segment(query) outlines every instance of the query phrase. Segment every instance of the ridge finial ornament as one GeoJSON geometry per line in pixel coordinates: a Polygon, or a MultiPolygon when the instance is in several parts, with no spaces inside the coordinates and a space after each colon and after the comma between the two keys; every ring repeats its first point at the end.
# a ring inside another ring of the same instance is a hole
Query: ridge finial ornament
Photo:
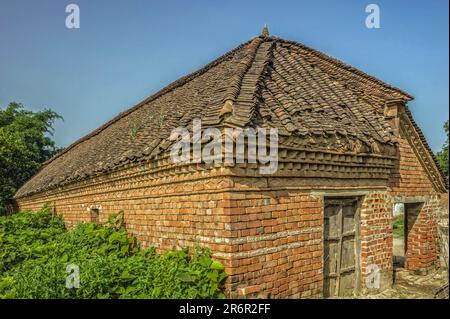
{"type": "Polygon", "coordinates": [[[264,26],[261,36],[264,37],[269,37],[269,32],[267,24],[264,24],[264,26]]]}

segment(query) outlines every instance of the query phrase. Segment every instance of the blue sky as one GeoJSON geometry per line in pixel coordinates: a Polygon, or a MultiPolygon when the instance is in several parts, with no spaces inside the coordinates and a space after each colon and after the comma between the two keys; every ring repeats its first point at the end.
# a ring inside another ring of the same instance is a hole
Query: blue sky
{"type": "Polygon", "coordinates": [[[0,0],[0,106],[5,107],[10,101],[17,101],[34,110],[50,107],[62,115],[65,120],[56,124],[55,139],[60,146],[66,146],[99,126],[120,112],[130,107],[181,76],[195,70],[243,42],[259,35],[265,22],[269,25],[270,33],[283,38],[300,42],[337,58],[408,92],[417,98],[409,106],[434,151],[439,150],[445,139],[442,124],[448,118],[449,90],[449,37],[448,0],[409,0],[383,1],[379,0],[243,1],[168,1],[44,0],[38,1],[0,0]],[[378,3],[381,13],[381,29],[367,29],[365,6],[370,3],[378,3]],[[71,3],[79,4],[81,14],[81,29],[67,29],[65,6],[71,3]]]}

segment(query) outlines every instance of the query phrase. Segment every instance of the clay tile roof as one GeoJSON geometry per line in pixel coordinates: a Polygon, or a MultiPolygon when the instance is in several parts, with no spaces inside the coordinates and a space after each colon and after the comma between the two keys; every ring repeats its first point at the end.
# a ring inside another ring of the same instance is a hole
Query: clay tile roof
{"type": "Polygon", "coordinates": [[[266,35],[248,41],[210,63],[201,69],[178,80],[131,108],[123,112],[91,133],[75,142],[59,154],[44,163],[38,172],[17,191],[16,198],[26,196],[112,170],[132,162],[148,160],[167,146],[167,140],[173,128],[181,126],[187,127],[194,118],[201,118],[204,126],[224,125],[245,127],[262,121],[273,127],[278,127],[280,134],[302,136],[313,134],[348,134],[364,143],[396,143],[395,139],[383,117],[383,108],[386,101],[397,100],[409,101],[414,98],[406,93],[335,59],[301,44],[266,35]]]}

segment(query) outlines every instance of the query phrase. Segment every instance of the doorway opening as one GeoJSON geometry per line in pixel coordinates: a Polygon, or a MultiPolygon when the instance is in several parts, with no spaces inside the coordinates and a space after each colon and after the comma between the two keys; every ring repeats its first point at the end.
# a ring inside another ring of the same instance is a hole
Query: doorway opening
{"type": "Polygon", "coordinates": [[[404,268],[405,263],[406,241],[407,234],[406,233],[405,223],[406,219],[405,205],[404,203],[395,203],[393,210],[393,224],[392,222],[393,230],[393,266],[394,270],[398,268],[404,268]]]}
{"type": "Polygon", "coordinates": [[[394,270],[407,267],[408,250],[410,235],[415,223],[422,208],[423,204],[422,202],[415,202],[411,203],[395,203],[393,211],[393,266],[394,270]]]}

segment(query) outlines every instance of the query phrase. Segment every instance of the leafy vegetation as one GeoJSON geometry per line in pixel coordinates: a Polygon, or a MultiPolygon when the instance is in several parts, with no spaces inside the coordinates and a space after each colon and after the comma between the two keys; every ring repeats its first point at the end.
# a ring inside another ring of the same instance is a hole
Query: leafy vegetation
{"type": "Polygon", "coordinates": [[[394,221],[393,226],[393,233],[394,237],[400,238],[404,237],[404,215],[401,215],[394,221]]]}
{"type": "Polygon", "coordinates": [[[106,225],[102,226],[91,223],[80,224],[72,230],[67,231],[60,218],[52,216],[49,209],[45,208],[36,213],[22,212],[12,216],[0,217],[0,298],[222,298],[221,284],[226,277],[223,265],[211,259],[210,250],[203,248],[192,248],[159,254],[153,249],[141,249],[134,238],[128,234],[122,226],[123,216],[121,212],[111,217],[106,225]],[[79,288],[66,288],[66,281],[70,273],[66,272],[67,265],[76,265],[79,270],[79,288]]]}
{"type": "Polygon", "coordinates": [[[161,128],[162,128],[162,127],[164,124],[166,120],[167,114],[163,112],[162,111],[159,115],[158,123],[158,127],[161,128]]]}
{"type": "Polygon", "coordinates": [[[443,146],[441,151],[437,152],[436,156],[439,163],[442,169],[447,176],[449,175],[449,121],[447,120],[444,124],[444,130],[447,136],[447,139],[443,146]]]}
{"type": "Polygon", "coordinates": [[[129,133],[131,138],[133,139],[135,138],[137,134],[139,129],[139,125],[136,123],[134,123],[132,127],[130,129],[129,133]]]}
{"type": "Polygon", "coordinates": [[[54,121],[61,118],[58,114],[48,109],[38,112],[34,112],[23,109],[23,105],[16,103],[11,103],[4,110],[0,108],[0,215],[5,214],[5,202],[12,197],[19,187],[35,173],[41,163],[48,159],[58,151],[52,138],[53,126],[54,121]]]}

